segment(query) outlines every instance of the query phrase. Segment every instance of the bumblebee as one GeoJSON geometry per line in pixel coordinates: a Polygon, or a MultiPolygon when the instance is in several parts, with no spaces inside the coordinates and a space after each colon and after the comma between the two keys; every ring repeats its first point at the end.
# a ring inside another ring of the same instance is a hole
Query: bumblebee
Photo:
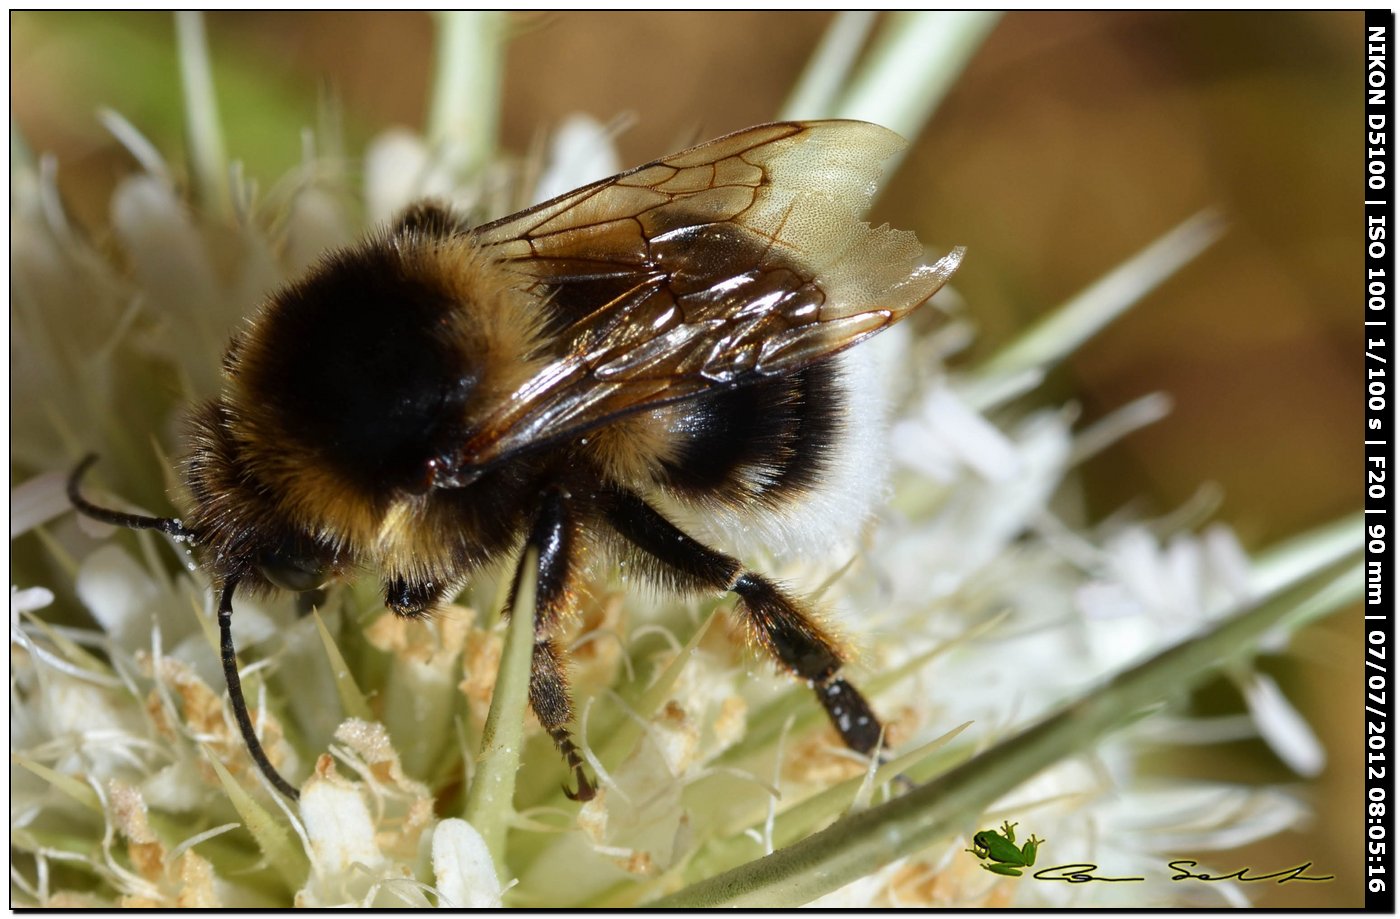
{"type": "Polygon", "coordinates": [[[456,594],[474,573],[506,556],[518,556],[512,593],[529,574],[536,582],[530,704],[574,774],[576,800],[595,794],[570,731],[573,713],[557,626],[574,607],[582,567],[591,556],[620,559],[647,581],[680,594],[734,593],[747,634],[778,665],[810,685],[846,745],[864,754],[876,752],[883,728],[865,698],[841,676],[841,645],[804,604],[771,580],[680,528],[677,514],[737,523],[776,539],[800,539],[869,509],[869,431],[850,348],[891,326],[930,298],[957,268],[962,249],[927,265],[914,234],[861,222],[887,159],[905,143],[885,128],[852,120],[768,124],[740,131],[581,188],[501,220],[472,228],[435,202],[414,205],[386,230],[326,256],[306,276],[269,296],[226,348],[222,394],[193,411],[181,472],[188,512],[182,520],[125,514],[93,505],[79,493],[91,456],[72,473],[68,495],[81,513],[123,526],[156,529],[192,543],[217,592],[222,660],[234,711],[250,753],[272,784],[293,799],[298,793],[270,764],[253,730],[239,682],[230,626],[237,591],[312,590],[364,567],[380,572],[386,606],[402,617],[423,617],[456,594]]]}

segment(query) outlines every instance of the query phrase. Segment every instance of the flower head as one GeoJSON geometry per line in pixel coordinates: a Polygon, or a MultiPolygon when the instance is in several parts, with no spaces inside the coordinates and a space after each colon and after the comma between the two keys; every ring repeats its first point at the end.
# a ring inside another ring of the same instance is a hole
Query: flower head
{"type": "MultiPolygon", "coordinates": [[[[335,590],[312,616],[285,597],[240,602],[233,630],[255,730],[276,769],[303,778],[299,803],[284,802],[250,760],[225,696],[210,585],[185,544],[65,520],[62,473],[82,447],[104,454],[105,500],[163,508],[182,401],[218,392],[218,346],[257,298],[423,195],[447,199],[467,214],[498,214],[615,172],[610,129],[580,115],[559,126],[533,181],[496,154],[493,133],[448,117],[467,101],[489,115],[496,101],[501,21],[482,14],[444,18],[440,96],[428,133],[386,132],[364,151],[364,185],[355,188],[321,137],[296,173],[261,196],[223,163],[198,18],[179,20],[191,116],[194,196],[136,129],[111,113],[104,119],[144,169],[118,186],[111,205],[115,257],[73,231],[58,200],[51,161],[17,174],[12,209],[16,468],[35,472],[12,493],[12,538],[43,539],[46,563],[16,569],[11,600],[12,875],[25,903],[48,906],[546,906],[740,902],[870,906],[1073,905],[1167,902],[1182,889],[1030,884],[987,871],[968,850],[973,832],[1016,820],[1054,861],[1099,860],[1116,873],[1150,874],[1166,853],[1232,846],[1297,824],[1305,810],[1278,789],[1146,779],[1137,768],[1142,749],[1202,726],[1176,710],[1103,734],[1204,672],[1207,644],[1248,698],[1249,718],[1211,725],[1217,738],[1259,733],[1301,774],[1320,768],[1319,747],[1274,683],[1250,664],[1260,630],[1339,602],[1325,589],[1298,600],[1284,590],[1356,551],[1347,538],[1320,539],[1321,552],[1269,581],[1223,525],[1198,532],[1134,516],[1078,527],[1062,511],[1065,483],[1088,454],[1161,414],[1158,400],[1131,407],[1112,422],[1084,428],[1069,407],[1025,408],[1022,396],[1052,363],[1209,243],[1218,229],[1209,218],[1189,221],[985,365],[945,370],[959,335],[909,344],[902,329],[869,343],[885,367],[917,365],[915,390],[895,405],[890,445],[889,500],[870,527],[832,536],[826,557],[770,558],[773,573],[810,590],[857,653],[852,668],[887,719],[888,764],[852,754],[811,704],[809,688],[774,676],[730,617],[732,600],[682,603],[632,591],[626,569],[590,571],[567,639],[579,703],[578,746],[601,791],[582,807],[566,799],[549,736],[521,716],[532,632],[526,615],[504,627],[505,577],[485,576],[432,621],[396,619],[367,583],[335,590]],[[83,611],[92,624],[78,629],[44,618],[57,605],[83,611]],[[1093,708],[1080,735],[1065,712],[1093,708]]],[[[849,81],[816,69],[793,100],[799,116],[856,115],[883,99],[879,117],[912,134],[992,19],[899,16],[849,81]],[[932,34],[949,41],[945,54],[927,52],[932,34]],[[894,99],[891,87],[913,82],[920,90],[894,99]]],[[[844,76],[871,20],[840,15],[822,57],[844,76]]],[[[1240,890],[1218,884],[1211,894],[1238,904],[1240,890]]]]}

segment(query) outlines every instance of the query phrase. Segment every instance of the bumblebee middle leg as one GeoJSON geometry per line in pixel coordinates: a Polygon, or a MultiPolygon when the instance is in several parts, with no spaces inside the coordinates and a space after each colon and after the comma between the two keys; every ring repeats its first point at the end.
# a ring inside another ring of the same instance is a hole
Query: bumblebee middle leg
{"type": "MultiPolygon", "coordinates": [[[[573,601],[572,584],[578,549],[578,524],[563,489],[552,489],[545,494],[533,526],[526,539],[526,550],[533,548],[537,551],[534,623],[535,642],[532,655],[529,697],[532,708],[574,774],[577,790],[565,789],[566,795],[574,800],[587,801],[595,795],[596,789],[585,773],[583,760],[568,727],[574,717],[562,652],[552,636],[556,626],[573,601]]],[[[517,567],[506,609],[507,616],[513,610],[517,593],[526,571],[524,555],[517,567]]]]}
{"type": "Polygon", "coordinates": [[[809,682],[845,744],[859,753],[872,754],[879,745],[882,727],[866,699],[839,674],[843,661],[836,643],[800,605],[764,576],[744,569],[740,561],[708,547],[687,535],[638,495],[617,490],[605,502],[608,524],[654,563],[654,572],[661,582],[681,592],[732,591],[739,595],[746,624],[755,641],[784,668],[809,682]]]}

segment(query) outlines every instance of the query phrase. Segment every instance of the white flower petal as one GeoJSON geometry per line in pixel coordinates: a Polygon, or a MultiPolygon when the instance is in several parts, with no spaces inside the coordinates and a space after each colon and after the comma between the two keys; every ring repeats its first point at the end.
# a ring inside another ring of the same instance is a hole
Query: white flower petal
{"type": "Polygon", "coordinates": [[[1095,580],[1076,589],[1075,594],[1076,605],[1085,618],[1091,620],[1111,620],[1136,616],[1142,614],[1143,608],[1120,584],[1095,580]]]}
{"type": "Polygon", "coordinates": [[[385,860],[376,842],[374,823],[361,792],[357,787],[336,778],[319,777],[306,785],[300,799],[300,812],[309,842],[309,852],[314,872],[325,884],[335,879],[350,880],[352,871],[357,863],[372,872],[381,868],[385,860]]]}
{"type": "Polygon", "coordinates": [[[925,437],[915,438],[909,428],[894,442],[895,457],[911,468],[931,474],[939,473],[946,464],[945,456],[952,456],[987,481],[1004,482],[1017,475],[1021,467],[1016,447],[1008,436],[970,408],[946,386],[938,385],[925,398],[920,417],[925,437]]]}
{"type": "Polygon", "coordinates": [[[127,694],[58,672],[51,672],[44,684],[43,702],[45,719],[43,728],[54,741],[50,748],[63,750],[64,754],[52,765],[56,771],[67,773],[86,773],[104,779],[117,775],[126,777],[143,761],[135,749],[145,745],[145,727],[140,709],[130,704],[127,694]]]}
{"type": "Polygon", "coordinates": [[[11,491],[11,539],[15,538],[67,511],[71,508],[65,492],[66,474],[59,472],[50,472],[34,477],[11,491]]]}
{"type": "Polygon", "coordinates": [[[949,483],[955,480],[960,467],[956,455],[941,441],[932,437],[926,425],[922,421],[901,420],[892,427],[889,437],[891,455],[894,460],[904,466],[940,483],[949,483]]]}
{"type": "Polygon", "coordinates": [[[111,109],[102,109],[98,114],[98,119],[113,136],[140,164],[149,173],[163,181],[169,181],[169,170],[168,165],[158,149],[132,123],[119,113],[111,109]]]}
{"type": "Polygon", "coordinates": [[[76,581],[76,591],[79,598],[116,644],[129,649],[146,645],[154,611],[161,599],[158,587],[136,561],[116,545],[105,545],[93,552],[81,565],[76,581]]]}
{"type": "Polygon", "coordinates": [[[1219,522],[1207,527],[1201,535],[1208,573],[1216,589],[1206,598],[1213,611],[1217,607],[1226,608],[1246,602],[1254,598],[1251,583],[1251,564],[1248,556],[1230,527],[1219,522]]]}
{"type": "Polygon", "coordinates": [[[551,141],[547,166],[535,186],[533,202],[542,202],[590,183],[614,175],[622,170],[612,139],[612,131],[598,120],[583,114],[574,114],[565,118],[555,131],[551,141]]]}
{"type": "Polygon", "coordinates": [[[500,884],[493,861],[483,839],[471,824],[462,819],[450,818],[439,822],[432,835],[432,864],[440,899],[439,906],[446,908],[470,908],[499,909],[502,904],[500,884]]]}
{"type": "Polygon", "coordinates": [[[322,188],[312,186],[299,191],[293,201],[287,218],[285,250],[283,256],[283,266],[289,275],[296,276],[319,261],[327,252],[351,242],[353,235],[346,215],[337,196],[322,188]]]}
{"type": "Polygon", "coordinates": [[[1172,405],[1171,398],[1164,393],[1151,393],[1116,409],[1094,423],[1080,430],[1075,437],[1076,458],[1081,461],[1095,455],[1139,429],[1153,424],[1169,415],[1172,405]]]}
{"type": "Polygon", "coordinates": [[[1325,750],[1308,724],[1288,701],[1275,681],[1268,675],[1255,671],[1237,680],[1261,736],[1275,753],[1297,774],[1307,777],[1315,777],[1321,773],[1326,763],[1325,750]]]}
{"type": "Polygon", "coordinates": [[[1302,825],[1310,818],[1308,807],[1294,796],[1279,788],[1252,786],[1240,790],[1238,805],[1228,811],[1215,814],[1217,826],[1208,839],[1201,839],[1199,848],[1206,851],[1212,844],[1221,851],[1237,848],[1302,825]]]}
{"type": "Polygon", "coordinates": [[[143,796],[153,808],[178,813],[193,811],[206,802],[208,789],[200,772],[199,764],[193,756],[186,756],[157,771],[152,772],[142,782],[140,788],[143,796]]]}
{"type": "Polygon", "coordinates": [[[1189,534],[1176,534],[1169,542],[1164,553],[1162,575],[1160,582],[1162,595],[1158,607],[1170,614],[1186,615],[1196,619],[1203,618],[1203,567],[1200,547],[1189,534]]]}
{"type": "Polygon", "coordinates": [[[114,194],[111,209],[112,226],[131,262],[132,270],[148,304],[158,312],[179,316],[196,315],[208,305],[221,302],[213,267],[203,247],[202,239],[183,201],[169,184],[150,175],[138,174],[123,180],[114,194]],[[190,304],[201,304],[201,310],[192,310],[190,304]]]}
{"type": "Polygon", "coordinates": [[[402,129],[394,129],[379,135],[368,146],[364,159],[366,206],[370,223],[375,224],[386,222],[420,195],[420,179],[427,167],[428,157],[426,146],[417,135],[402,129]]]}
{"type": "Polygon", "coordinates": [[[1145,609],[1120,587],[1107,585],[1089,585],[1076,592],[1076,600],[1087,616],[1117,613],[1114,618],[1093,621],[1088,631],[1087,638],[1097,670],[1106,673],[1141,660],[1160,647],[1160,632],[1142,615],[1145,609]]]}
{"type": "Polygon", "coordinates": [[[1306,808],[1292,796],[1267,788],[1202,784],[1198,786],[1180,785],[1153,791],[1137,791],[1111,807],[1117,811],[1117,823],[1123,833],[1138,834],[1146,847],[1159,852],[1201,852],[1226,850],[1242,846],[1298,825],[1307,815],[1306,808]]]}
{"type": "Polygon", "coordinates": [[[1160,600],[1164,588],[1160,572],[1162,567],[1160,551],[1155,538],[1142,526],[1132,526],[1112,538],[1105,548],[1110,557],[1109,571],[1112,578],[1122,585],[1147,609],[1155,607],[1160,600]]]}
{"type": "Polygon", "coordinates": [[[20,613],[34,611],[48,606],[53,602],[54,596],[51,591],[43,587],[36,587],[21,589],[12,585],[10,606],[12,631],[18,627],[16,620],[20,613]]]}
{"type": "Polygon", "coordinates": [[[424,197],[450,198],[454,189],[450,174],[443,168],[426,145],[417,135],[402,129],[394,129],[383,133],[370,143],[365,155],[366,203],[371,226],[389,221],[410,204],[424,197]]]}

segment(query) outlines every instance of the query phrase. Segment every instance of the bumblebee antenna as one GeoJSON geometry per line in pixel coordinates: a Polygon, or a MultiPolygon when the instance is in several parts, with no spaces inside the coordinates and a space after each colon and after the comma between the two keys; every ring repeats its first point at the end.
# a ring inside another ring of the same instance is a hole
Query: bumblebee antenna
{"type": "Polygon", "coordinates": [[[99,521],[126,528],[158,530],[180,540],[195,540],[195,533],[176,518],[161,518],[121,512],[95,505],[85,499],[80,492],[81,479],[98,458],[97,454],[91,453],[84,457],[71,473],[67,483],[67,495],[72,505],[79,513],[99,521]]]}
{"type": "MultiPolygon", "coordinates": [[[[242,736],[249,753],[264,776],[282,793],[293,800],[299,800],[299,791],[279,774],[267,756],[257,735],[242,691],[231,628],[233,592],[237,582],[236,576],[223,584],[218,612],[221,660],[232,708],[242,736]]],[[[180,540],[194,541],[197,535],[177,518],[163,518],[121,512],[95,505],[85,499],[80,492],[81,479],[99,457],[94,453],[84,457],[71,473],[67,483],[67,496],[77,512],[96,520],[125,528],[156,530],[180,540]]]]}
{"type": "Polygon", "coordinates": [[[299,791],[280,775],[267,756],[256,733],[242,692],[231,628],[232,600],[238,578],[233,578],[223,585],[218,612],[221,659],[231,704],[247,749],[263,775],[282,793],[294,801],[299,800],[299,791]]]}

